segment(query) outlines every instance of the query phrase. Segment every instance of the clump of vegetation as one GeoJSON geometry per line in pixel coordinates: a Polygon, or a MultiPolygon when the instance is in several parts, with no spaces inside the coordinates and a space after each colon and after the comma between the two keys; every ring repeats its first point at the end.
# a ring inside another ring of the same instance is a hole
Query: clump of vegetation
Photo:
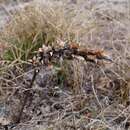
{"type": "MultiPolygon", "coordinates": [[[[4,60],[9,62],[11,66],[16,66],[22,63],[28,63],[28,59],[30,59],[35,55],[38,48],[42,47],[43,44],[53,46],[58,46],[59,42],[56,42],[61,40],[69,42],[79,41],[78,39],[81,34],[82,36],[84,32],[88,30],[89,32],[94,26],[95,28],[95,22],[92,20],[88,19],[89,23],[88,25],[86,22],[86,27],[79,27],[81,20],[84,19],[84,13],[81,13],[80,18],[80,20],[73,17],[77,15],[77,13],[73,10],[69,11],[66,11],[66,7],[58,4],[51,5],[49,2],[47,4],[43,2],[35,2],[28,6],[27,6],[19,11],[13,13],[11,21],[8,22],[3,31],[1,34],[0,39],[2,43],[6,43],[7,47],[3,55],[4,60]]],[[[63,65],[63,72],[59,77],[59,81],[61,85],[64,82],[70,82],[68,76],[69,78],[70,73],[69,71],[77,72],[76,71],[72,69],[76,67],[72,67],[74,63],[72,63],[68,64],[66,61],[63,65]],[[68,67],[68,72],[67,70],[68,67]]],[[[73,87],[72,83],[69,83],[70,87],[72,85],[73,87]]],[[[76,81],[76,78],[72,80],[76,81]]]]}
{"type": "Polygon", "coordinates": [[[19,61],[17,62],[25,61],[34,55],[35,51],[44,44],[49,45],[55,44],[56,40],[59,39],[72,40],[74,35],[72,28],[70,26],[70,20],[67,20],[69,19],[63,15],[65,15],[64,10],[62,7],[57,7],[49,8],[44,5],[40,7],[40,5],[38,6],[33,5],[28,7],[27,7],[12,15],[13,18],[8,24],[4,30],[4,32],[1,37],[2,41],[7,43],[9,47],[5,53],[4,55],[4,59],[12,61],[19,61]],[[70,28],[71,32],[67,29],[70,28]]]}

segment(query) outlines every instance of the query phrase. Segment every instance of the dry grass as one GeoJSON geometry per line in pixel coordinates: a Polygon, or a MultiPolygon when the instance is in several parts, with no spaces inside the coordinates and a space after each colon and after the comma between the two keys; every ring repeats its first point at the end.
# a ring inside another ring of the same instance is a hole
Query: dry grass
{"type": "Polygon", "coordinates": [[[4,71],[4,75],[1,76],[1,84],[0,91],[4,101],[11,101],[10,105],[12,111],[18,109],[17,107],[20,106],[20,101],[22,100],[24,92],[27,88],[27,85],[32,74],[30,71],[23,72],[26,70],[16,65],[19,63],[24,63],[35,54],[35,51],[43,44],[54,46],[58,44],[57,40],[69,41],[73,41],[85,46],[99,49],[104,48],[112,57],[114,62],[110,64],[104,63],[100,66],[78,60],[70,61],[65,61],[61,64],[58,64],[62,71],[50,70],[46,72],[41,67],[41,71],[31,91],[34,95],[32,97],[32,104],[28,107],[25,110],[24,116],[22,120],[23,124],[19,124],[15,129],[19,129],[23,130],[24,128],[38,130],[53,130],[62,129],[64,130],[79,129],[113,130],[117,129],[121,130],[125,130],[130,121],[129,114],[130,107],[128,103],[129,99],[130,77],[129,78],[130,68],[130,49],[129,32],[128,28],[130,27],[129,23],[128,14],[119,12],[109,8],[99,9],[96,3],[85,1],[79,2],[77,5],[66,2],[65,3],[52,1],[50,2],[40,0],[32,3],[19,12],[10,15],[14,18],[10,21],[1,34],[0,39],[1,43],[6,43],[9,47],[5,53],[3,59],[9,61],[11,66],[15,67],[16,71],[11,69],[8,71],[4,71]],[[19,92],[15,92],[17,88],[19,92]],[[38,123],[38,128],[35,127],[38,123]],[[57,85],[57,79],[59,80],[57,85]]]}
{"type": "Polygon", "coordinates": [[[4,30],[4,32],[1,37],[1,41],[4,42],[8,43],[8,46],[10,46],[9,51],[5,54],[7,54],[5,59],[10,60],[20,60],[27,61],[28,58],[29,60],[30,53],[32,54],[39,47],[43,44],[55,44],[56,40],[60,39],[65,40],[73,40],[76,32],[74,30],[73,26],[70,24],[72,20],[69,15],[65,17],[64,7],[60,7],[57,5],[48,8],[48,6],[41,2],[41,4],[36,2],[36,5],[32,3],[32,6],[27,7],[21,11],[16,13],[12,15],[13,18],[11,22],[6,26],[6,30],[4,30]]]}

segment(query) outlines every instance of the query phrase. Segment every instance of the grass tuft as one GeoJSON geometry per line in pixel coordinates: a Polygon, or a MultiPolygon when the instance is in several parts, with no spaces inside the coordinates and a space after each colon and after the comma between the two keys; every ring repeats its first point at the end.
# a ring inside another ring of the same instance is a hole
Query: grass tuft
{"type": "Polygon", "coordinates": [[[45,6],[47,5],[42,5],[40,8],[40,5],[36,6],[32,4],[32,5],[25,8],[19,12],[12,14],[13,19],[9,22],[3,32],[1,37],[0,38],[2,41],[7,43],[8,48],[4,55],[4,59],[6,60],[13,61],[17,60],[18,62],[25,61],[30,58],[32,57],[37,49],[43,45],[41,44],[51,45],[55,44],[55,42],[59,39],[69,40],[73,40],[75,35],[71,27],[70,26],[70,22],[66,16],[65,18],[65,14],[64,9],[61,8],[63,7],[51,7],[49,8],[45,6]]]}

